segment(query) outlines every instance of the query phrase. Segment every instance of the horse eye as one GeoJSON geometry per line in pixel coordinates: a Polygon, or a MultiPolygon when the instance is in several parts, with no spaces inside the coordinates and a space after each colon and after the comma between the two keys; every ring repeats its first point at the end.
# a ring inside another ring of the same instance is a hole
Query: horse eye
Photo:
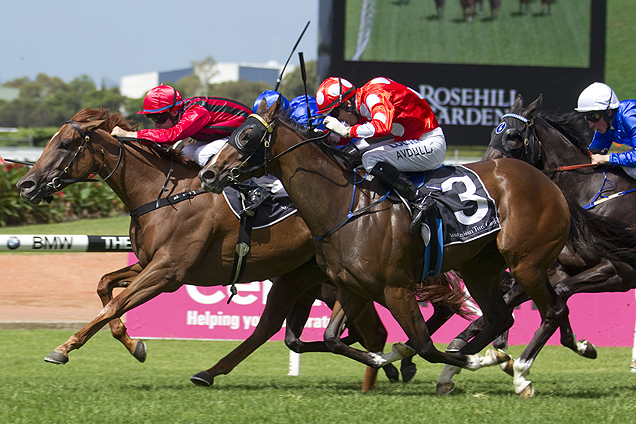
{"type": "Polygon", "coordinates": [[[70,150],[70,142],[67,140],[63,140],[58,143],[57,148],[63,150],[70,150]]]}

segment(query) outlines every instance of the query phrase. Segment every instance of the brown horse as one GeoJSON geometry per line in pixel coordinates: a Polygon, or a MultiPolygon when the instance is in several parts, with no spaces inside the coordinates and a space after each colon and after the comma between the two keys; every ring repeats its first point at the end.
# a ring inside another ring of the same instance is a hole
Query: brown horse
{"type": "MultiPolygon", "coordinates": [[[[227,284],[230,280],[240,224],[222,196],[203,192],[183,202],[160,208],[131,219],[130,237],[133,250],[139,259],[138,263],[105,275],[97,287],[104,307],[97,317],[44,359],[48,362],[62,364],[68,362],[68,353],[83,346],[100,328],[109,323],[113,336],[122,342],[138,360],[143,361],[146,355],[145,343],[129,337],[120,318],[124,313],[164,292],[173,292],[184,284],[207,286],[227,284]],[[114,287],[126,287],[115,297],[111,296],[114,287]]],[[[42,155],[33,167],[17,184],[23,198],[33,205],[73,182],[84,181],[92,174],[100,175],[131,211],[156,200],[158,195],[167,196],[188,191],[195,192],[201,184],[197,178],[198,166],[178,156],[167,158],[152,146],[136,142],[120,142],[109,134],[115,126],[130,128],[128,122],[118,113],[109,114],[107,110],[84,109],[63,125],[48,143],[42,155]]],[[[252,231],[252,243],[242,281],[258,281],[273,277],[273,283],[262,318],[251,336],[210,370],[206,376],[192,380],[198,385],[211,385],[216,375],[229,373],[236,365],[278,331],[296,298],[307,289],[329,283],[328,279],[316,264],[314,258],[314,244],[308,229],[300,217],[295,214],[272,226],[252,231]]],[[[372,305],[366,308],[357,328],[364,338],[363,345],[373,351],[382,351],[386,340],[386,331],[372,305]]],[[[370,372],[363,385],[363,392],[371,389],[375,383],[375,374],[370,372]]],[[[397,379],[397,369],[385,369],[392,380],[397,379]]]]}
{"type": "MultiPolygon", "coordinates": [[[[541,326],[515,365],[514,391],[523,397],[532,397],[532,383],[526,379],[533,361],[545,343],[568,313],[567,307],[549,284],[547,270],[570,237],[570,229],[585,225],[571,219],[568,205],[560,190],[542,173],[529,165],[511,159],[474,163],[465,166],[477,174],[496,203],[501,227],[499,231],[470,242],[445,246],[441,271],[458,268],[469,291],[482,310],[488,325],[455,355],[436,350],[412,292],[414,284],[421,280],[424,243],[419,235],[409,235],[410,214],[406,206],[393,204],[382,196],[386,191],[379,182],[351,170],[351,162],[341,159],[345,154],[329,145],[324,135],[305,130],[279,114],[280,103],[265,111],[263,102],[258,115],[251,115],[233,134],[229,142],[199,174],[205,189],[217,192],[230,183],[257,173],[270,172],[280,179],[317,241],[316,252],[318,262],[338,287],[348,289],[340,292],[324,337],[334,351],[375,367],[405,354],[403,345],[384,357],[357,350],[340,343],[341,327],[357,315],[357,306],[350,303],[347,293],[353,293],[386,306],[406,333],[415,352],[428,361],[472,369],[508,360],[490,350],[485,358],[475,354],[512,325],[513,319],[499,290],[500,275],[507,268],[535,302],[542,318],[541,326]]],[[[475,207],[484,198],[475,198],[470,187],[464,184],[462,198],[475,207]]]]}
{"type": "MultiPolygon", "coordinates": [[[[636,288],[636,261],[634,235],[625,228],[636,229],[636,220],[633,215],[625,212],[636,207],[636,181],[625,173],[620,167],[608,166],[591,166],[587,147],[593,135],[587,123],[578,113],[550,114],[541,111],[542,95],[524,108],[522,96],[518,96],[508,112],[493,132],[484,159],[515,157],[532,165],[545,172],[571,200],[589,209],[587,220],[593,223],[601,218],[622,224],[623,228],[611,240],[607,238],[614,233],[610,229],[596,232],[604,235],[604,241],[588,235],[584,248],[577,251],[566,249],[559,255],[559,262],[551,272],[550,278],[560,296],[566,301],[575,293],[612,292],[621,292],[636,288]]],[[[584,354],[589,351],[589,346],[582,350],[582,341],[577,342],[570,327],[561,328],[561,343],[587,357],[597,357],[584,354]]],[[[526,300],[517,288],[509,296],[511,306],[515,306],[526,300]]]]}

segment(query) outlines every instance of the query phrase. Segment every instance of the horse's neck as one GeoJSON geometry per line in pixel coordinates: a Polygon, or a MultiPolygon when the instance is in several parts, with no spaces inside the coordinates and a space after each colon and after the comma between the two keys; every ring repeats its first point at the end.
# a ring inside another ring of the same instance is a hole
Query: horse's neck
{"type": "Polygon", "coordinates": [[[100,172],[101,178],[107,178],[106,182],[130,210],[155,200],[160,197],[165,197],[183,191],[191,189],[197,176],[196,170],[192,171],[188,170],[180,163],[170,163],[170,160],[159,156],[148,147],[140,144],[124,143],[119,166],[119,145],[116,149],[108,148],[106,156],[106,164],[100,172]],[[171,178],[167,177],[172,167],[171,178]],[[161,191],[166,183],[165,192],[161,191]]]}
{"type": "Polygon", "coordinates": [[[554,172],[551,177],[557,186],[567,195],[580,204],[585,204],[592,200],[591,196],[603,186],[603,174],[596,172],[589,167],[582,170],[561,171],[555,172],[558,167],[590,163],[590,157],[557,130],[546,122],[538,129],[537,134],[542,146],[544,158],[544,168],[554,172]]]}
{"type": "MultiPolygon", "coordinates": [[[[353,188],[351,184],[353,173],[337,164],[312,143],[288,153],[279,158],[279,171],[277,176],[281,181],[297,209],[314,236],[320,236],[330,229],[346,215],[352,202],[353,188]]],[[[281,151],[291,146],[282,147],[281,151]]]]}
{"type": "Polygon", "coordinates": [[[544,161],[546,169],[554,169],[561,166],[575,165],[585,163],[589,163],[589,156],[578,147],[573,144],[562,134],[548,123],[544,121],[537,126],[537,137],[541,143],[541,147],[543,151],[544,161]]]}

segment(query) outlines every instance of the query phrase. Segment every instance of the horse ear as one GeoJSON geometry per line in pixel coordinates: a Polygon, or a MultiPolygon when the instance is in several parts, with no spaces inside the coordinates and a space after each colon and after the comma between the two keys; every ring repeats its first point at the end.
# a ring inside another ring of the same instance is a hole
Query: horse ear
{"type": "MultiPolygon", "coordinates": [[[[282,110],[282,96],[279,96],[275,103],[267,110],[266,114],[268,118],[266,119],[270,120],[277,116],[282,110]]],[[[260,110],[260,106],[259,104],[259,108],[260,110]]],[[[262,116],[265,117],[265,115],[262,116]]]]}
{"type": "Polygon", "coordinates": [[[534,116],[537,110],[542,104],[542,94],[540,94],[538,98],[533,102],[529,105],[523,113],[523,115],[527,118],[534,116]]]}
{"type": "Polygon", "coordinates": [[[510,108],[509,112],[513,112],[515,109],[519,109],[523,107],[523,99],[521,95],[519,94],[518,94],[514,102],[510,108]]]}
{"type": "Polygon", "coordinates": [[[257,108],[256,114],[261,115],[267,110],[267,102],[265,98],[263,99],[262,99],[257,108]]]}

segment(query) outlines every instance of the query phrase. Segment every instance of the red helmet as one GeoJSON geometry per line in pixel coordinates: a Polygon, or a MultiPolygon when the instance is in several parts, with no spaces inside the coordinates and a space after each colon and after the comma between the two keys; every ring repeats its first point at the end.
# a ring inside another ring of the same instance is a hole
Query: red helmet
{"type": "Polygon", "coordinates": [[[321,83],[317,91],[316,100],[319,111],[320,114],[324,114],[341,105],[345,101],[354,96],[357,90],[348,80],[338,77],[329,77],[321,83]]]}
{"type": "Polygon", "coordinates": [[[163,84],[150,90],[146,95],[143,102],[143,109],[137,113],[140,114],[153,114],[165,112],[169,112],[175,109],[183,103],[181,94],[174,88],[163,84]]]}

